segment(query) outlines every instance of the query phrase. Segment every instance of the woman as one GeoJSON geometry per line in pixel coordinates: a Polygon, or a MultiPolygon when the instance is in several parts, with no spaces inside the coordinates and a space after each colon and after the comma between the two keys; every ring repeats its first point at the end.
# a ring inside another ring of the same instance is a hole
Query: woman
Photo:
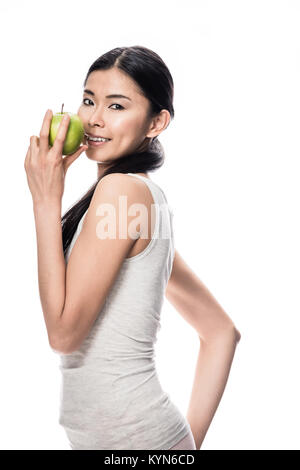
{"type": "Polygon", "coordinates": [[[100,57],[91,66],[84,82],[83,99],[78,111],[85,130],[84,144],[72,155],[62,158],[63,143],[68,129],[69,118],[61,123],[53,148],[47,145],[52,112],[47,110],[39,137],[32,136],[24,164],[32,197],[37,236],[39,285],[41,301],[50,345],[61,357],[62,387],[59,423],[64,427],[72,450],[119,449],[199,449],[217,406],[226,383],[239,334],[232,321],[175,250],[173,237],[172,214],[162,190],[148,175],[164,163],[164,152],[157,138],[174,116],[172,77],[162,58],[144,46],[114,48],[100,57]],[[180,412],[161,387],[155,366],[154,349],[164,295],[196,330],[202,343],[187,419],[180,412]],[[84,149],[89,159],[98,163],[98,179],[91,189],[61,218],[61,202],[66,171],[84,149]],[[140,215],[133,220],[137,210],[140,215]]]}

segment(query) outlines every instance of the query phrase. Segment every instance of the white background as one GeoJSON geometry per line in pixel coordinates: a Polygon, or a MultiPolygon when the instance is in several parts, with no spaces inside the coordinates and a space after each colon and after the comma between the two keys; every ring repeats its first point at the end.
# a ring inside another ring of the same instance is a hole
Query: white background
{"type": "MultiPolygon", "coordinates": [[[[35,227],[30,194],[23,165],[31,134],[38,135],[47,107],[58,113],[63,102],[65,111],[76,112],[81,102],[83,82],[89,67],[100,55],[115,47],[141,45],[152,49],[160,55],[169,67],[175,83],[175,118],[160,138],[166,153],[165,165],[149,177],[163,188],[174,211],[174,226],[177,250],[210,290],[235,323],[242,336],[238,345],[225,391],[201,449],[300,449],[299,432],[299,283],[300,279],[299,228],[300,2],[283,0],[219,1],[109,1],[9,1],[0,3],[1,79],[1,271],[0,365],[1,370],[0,409],[0,449],[70,449],[64,431],[58,424],[60,383],[59,358],[49,347],[38,291],[35,227]]],[[[183,413],[187,410],[199,347],[196,333],[166,300],[162,312],[162,324],[156,348],[157,365],[162,385],[183,413]]],[[[63,202],[63,211],[80,198],[96,179],[96,165],[83,153],[68,171],[63,202]]]]}

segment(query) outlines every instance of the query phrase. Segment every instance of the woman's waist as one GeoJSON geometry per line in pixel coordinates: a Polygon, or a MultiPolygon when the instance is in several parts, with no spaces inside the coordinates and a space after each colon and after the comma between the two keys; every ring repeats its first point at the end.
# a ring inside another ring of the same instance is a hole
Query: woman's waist
{"type": "Polygon", "coordinates": [[[64,389],[73,390],[74,393],[83,394],[87,394],[91,393],[100,394],[106,392],[120,394],[125,392],[129,394],[137,391],[151,388],[151,390],[158,392],[162,391],[156,368],[155,361],[144,358],[134,362],[118,361],[98,361],[93,364],[89,363],[76,367],[67,367],[60,364],[60,369],[62,376],[62,384],[64,389]]]}
{"type": "Polygon", "coordinates": [[[61,414],[76,420],[90,420],[93,415],[100,421],[107,419],[115,420],[122,419],[124,423],[129,424],[132,419],[143,419],[147,413],[151,414],[160,410],[168,408],[170,404],[170,399],[168,394],[164,391],[158,378],[156,370],[154,368],[151,372],[143,373],[131,373],[125,372],[116,374],[107,374],[103,373],[92,375],[88,378],[75,374],[63,374],[61,389],[61,414]]]}
{"type": "Polygon", "coordinates": [[[77,430],[88,431],[105,429],[108,432],[115,432],[117,429],[126,433],[130,431],[131,427],[135,432],[155,428],[166,427],[173,430],[188,426],[186,420],[177,407],[172,401],[167,393],[163,390],[157,381],[153,387],[154,382],[151,384],[145,385],[129,390],[99,388],[98,393],[86,393],[86,390],[77,391],[70,395],[70,390],[63,388],[61,398],[59,422],[64,426],[77,430]]]}

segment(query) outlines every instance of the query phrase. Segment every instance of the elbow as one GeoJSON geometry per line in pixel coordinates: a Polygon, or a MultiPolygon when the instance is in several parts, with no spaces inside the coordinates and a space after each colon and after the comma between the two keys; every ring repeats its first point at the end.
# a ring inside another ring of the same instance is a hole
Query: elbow
{"type": "Polygon", "coordinates": [[[73,352],[73,350],[70,346],[70,345],[67,341],[63,341],[60,339],[56,338],[51,338],[49,341],[50,346],[52,350],[56,353],[61,354],[68,354],[72,352],[73,352]]]}
{"type": "MultiPolygon", "coordinates": [[[[239,330],[238,330],[234,324],[230,324],[229,328],[229,334],[233,336],[234,340],[238,343],[239,342],[241,338],[241,334],[239,330]]],[[[228,330],[226,330],[226,334],[227,332],[228,330]]]]}
{"type": "Polygon", "coordinates": [[[233,341],[237,343],[239,342],[241,338],[241,334],[239,330],[237,329],[233,323],[231,323],[225,327],[223,325],[222,329],[216,330],[216,329],[208,335],[202,335],[198,334],[199,338],[202,342],[206,342],[208,343],[217,341],[222,340],[225,338],[229,338],[233,341]]]}
{"type": "Polygon", "coordinates": [[[81,344],[77,343],[73,342],[75,341],[60,340],[53,340],[50,344],[51,348],[57,353],[62,354],[70,354],[77,351],[80,347],[81,344]]]}
{"type": "Polygon", "coordinates": [[[52,340],[50,341],[49,342],[50,347],[55,353],[60,354],[65,354],[65,352],[64,348],[60,347],[62,346],[56,342],[57,341],[52,340]]]}
{"type": "Polygon", "coordinates": [[[52,336],[48,336],[50,346],[56,353],[63,354],[69,354],[73,352],[77,349],[74,344],[74,334],[71,334],[70,328],[66,324],[61,321],[56,329],[56,331],[52,332],[52,336]]]}
{"type": "Polygon", "coordinates": [[[241,334],[237,328],[235,326],[234,329],[235,334],[236,338],[236,341],[239,342],[241,338],[241,334]]]}

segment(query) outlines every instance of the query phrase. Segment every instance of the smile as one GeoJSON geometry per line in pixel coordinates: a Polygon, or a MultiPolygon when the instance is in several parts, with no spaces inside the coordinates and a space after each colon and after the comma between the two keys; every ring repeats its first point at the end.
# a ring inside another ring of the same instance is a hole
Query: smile
{"type": "Polygon", "coordinates": [[[111,139],[107,140],[93,140],[87,137],[87,143],[89,147],[97,147],[105,145],[106,142],[107,144],[110,140],[111,139]]]}
{"type": "Polygon", "coordinates": [[[88,135],[90,134],[85,133],[85,135],[88,141],[89,140],[97,142],[106,142],[111,140],[112,139],[101,137],[95,137],[88,135]]]}

